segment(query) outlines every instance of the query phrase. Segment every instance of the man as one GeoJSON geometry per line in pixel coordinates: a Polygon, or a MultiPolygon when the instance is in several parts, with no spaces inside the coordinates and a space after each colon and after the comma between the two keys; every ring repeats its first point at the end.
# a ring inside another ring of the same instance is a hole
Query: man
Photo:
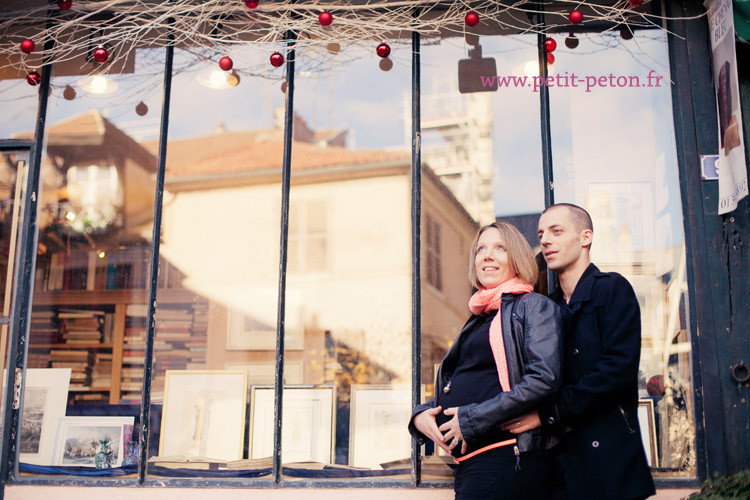
{"type": "Polygon", "coordinates": [[[575,500],[630,500],[643,499],[656,493],[643,448],[637,416],[637,377],[640,354],[641,331],[639,306],[631,285],[618,273],[603,273],[590,262],[590,250],[593,238],[593,228],[590,216],[584,209],[572,204],[557,204],[546,209],[539,220],[538,233],[542,251],[548,267],[558,274],[559,285],[551,296],[561,307],[564,324],[564,351],[563,388],[554,402],[520,418],[504,424],[503,428],[518,434],[540,426],[559,427],[563,432],[562,442],[556,447],[569,498],[575,500]]]}

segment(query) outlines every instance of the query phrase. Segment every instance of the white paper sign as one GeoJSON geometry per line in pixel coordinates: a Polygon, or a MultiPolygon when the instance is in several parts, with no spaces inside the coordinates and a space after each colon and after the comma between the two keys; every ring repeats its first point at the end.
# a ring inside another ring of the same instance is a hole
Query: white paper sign
{"type": "Polygon", "coordinates": [[[707,0],[705,3],[708,13],[713,58],[714,80],[717,99],[720,138],[719,157],[719,201],[718,214],[724,214],[736,209],[738,201],[748,195],[747,172],[744,153],[744,145],[738,85],[734,33],[733,13],[731,0],[707,0]]]}

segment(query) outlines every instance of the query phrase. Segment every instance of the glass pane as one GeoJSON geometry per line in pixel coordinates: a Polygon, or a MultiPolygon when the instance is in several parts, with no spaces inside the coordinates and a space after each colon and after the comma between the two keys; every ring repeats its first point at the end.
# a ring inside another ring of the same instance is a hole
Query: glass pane
{"type": "Polygon", "coordinates": [[[558,85],[550,89],[554,159],[555,201],[575,203],[588,209],[594,222],[595,236],[590,258],[604,271],[616,271],[625,276],[634,288],[641,307],[642,347],[639,375],[641,403],[639,416],[646,440],[645,446],[651,465],[661,475],[695,475],[694,426],[690,358],[690,334],[687,319],[687,283],[685,273],[685,248],[673,126],[666,35],[655,30],[637,32],[634,39],[625,41],[613,33],[578,35],[579,45],[575,50],[559,48],[555,66],[559,75],[577,75],[580,85],[558,85]]]}
{"type": "Polygon", "coordinates": [[[160,287],[157,304],[151,411],[162,420],[152,427],[150,474],[171,475],[178,469],[220,468],[255,470],[252,474],[271,480],[269,461],[251,461],[247,422],[249,395],[246,386],[248,377],[252,384],[274,384],[281,188],[280,182],[283,136],[283,93],[280,88],[283,70],[273,71],[268,79],[255,76],[257,66],[268,67],[266,54],[243,49],[231,54],[236,73],[220,71],[216,56],[176,49],[173,80],[160,253],[160,287]],[[195,457],[203,457],[204,462],[195,464],[195,457]]]}
{"type": "MultiPolygon", "coordinates": [[[[380,60],[372,46],[341,43],[331,65],[325,68],[306,68],[306,62],[322,58],[328,46],[304,48],[295,88],[295,132],[290,199],[289,258],[286,295],[285,389],[282,428],[282,458],[287,478],[351,476],[351,467],[364,469],[357,473],[382,477],[384,468],[409,468],[410,438],[405,428],[410,408],[411,355],[410,268],[410,134],[405,127],[405,113],[410,113],[410,40],[390,40],[391,58],[380,60]]],[[[253,451],[258,432],[253,433],[253,451]]]]}
{"type": "MultiPolygon", "coordinates": [[[[39,237],[29,349],[25,405],[41,419],[33,439],[38,440],[38,449],[21,450],[21,463],[95,466],[97,460],[111,461],[111,465],[133,464],[133,441],[137,440],[140,390],[130,382],[131,370],[137,368],[136,380],[142,378],[143,366],[129,364],[138,356],[129,319],[132,309],[142,309],[146,301],[157,156],[143,143],[157,131],[164,50],[133,50],[128,63],[119,68],[100,66],[100,87],[89,86],[85,73],[94,70],[92,61],[81,66],[64,64],[56,68],[51,83],[40,191],[39,237]],[[140,111],[141,101],[151,109],[146,115],[140,111]],[[57,418],[65,416],[58,429],[57,418]]],[[[30,138],[31,130],[21,133],[30,138]]]]}
{"type": "MultiPolygon", "coordinates": [[[[473,291],[468,276],[469,255],[471,243],[478,228],[499,218],[540,212],[544,204],[539,129],[539,93],[516,82],[516,78],[530,78],[527,73],[538,68],[535,35],[519,36],[456,37],[425,41],[422,59],[422,159],[434,175],[424,175],[422,189],[422,380],[425,386],[424,399],[433,397],[438,367],[469,316],[468,301],[473,291]],[[476,92],[461,93],[459,89],[471,83],[471,76],[481,84],[491,77],[504,77],[496,85],[496,91],[482,91],[485,85],[479,85],[476,92]]],[[[453,474],[441,449],[436,455],[430,442],[425,449],[423,476],[429,479],[449,479],[453,474]]],[[[535,226],[527,237],[536,240],[535,226]]]]}

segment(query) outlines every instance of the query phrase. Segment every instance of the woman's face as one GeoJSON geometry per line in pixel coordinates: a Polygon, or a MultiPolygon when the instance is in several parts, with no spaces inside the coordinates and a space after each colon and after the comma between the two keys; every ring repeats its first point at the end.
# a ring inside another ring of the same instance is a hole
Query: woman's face
{"type": "Polygon", "coordinates": [[[515,276],[509,264],[509,260],[504,241],[499,230],[493,227],[484,231],[479,237],[475,259],[475,269],[478,280],[484,288],[489,289],[494,288],[515,276]]]}

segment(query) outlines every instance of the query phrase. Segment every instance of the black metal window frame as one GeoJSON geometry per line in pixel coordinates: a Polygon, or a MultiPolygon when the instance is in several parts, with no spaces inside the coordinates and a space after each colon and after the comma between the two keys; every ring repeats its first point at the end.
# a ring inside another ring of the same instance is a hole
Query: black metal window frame
{"type": "MultiPolygon", "coordinates": [[[[6,391],[4,399],[4,421],[11,424],[3,427],[0,460],[0,500],[4,495],[5,484],[112,486],[259,488],[444,488],[453,486],[451,481],[422,481],[420,451],[416,441],[412,442],[410,479],[398,480],[344,480],[316,479],[284,481],[281,468],[281,425],[275,425],[272,474],[270,479],[220,478],[157,478],[147,476],[149,426],[140,425],[140,452],[136,477],[96,477],[20,476],[18,466],[18,456],[20,433],[20,413],[23,403],[23,385],[28,345],[28,336],[38,233],[37,220],[42,153],[50,86],[51,68],[46,64],[42,69],[36,125],[33,140],[0,140],[0,151],[25,149],[30,151],[29,171],[24,202],[24,218],[20,230],[18,262],[13,290],[14,301],[11,313],[6,387],[16,389],[6,391]]],[[[412,319],[412,404],[417,405],[421,399],[421,274],[420,270],[421,174],[421,63],[420,36],[415,31],[412,35],[411,105],[412,119],[411,204],[412,319]]],[[[283,158],[282,163],[282,195],[274,405],[274,421],[281,424],[283,411],[284,325],[289,202],[295,65],[295,32],[286,34],[287,51],[283,158]]],[[[159,256],[159,249],[171,95],[174,46],[167,45],[165,61],[151,256],[159,256]]],[[[140,422],[149,422],[154,334],[157,293],[158,259],[152,257],[149,269],[148,316],[140,422]]],[[[549,93],[545,85],[539,91],[540,100],[542,165],[545,207],[554,203],[549,93]]],[[[703,406],[698,397],[695,404],[697,478],[655,478],[658,488],[695,487],[707,477],[705,428],[699,424],[703,406]]],[[[680,53],[680,44],[670,35],[669,44],[671,70],[675,72],[680,69],[676,59],[680,53]]],[[[684,181],[684,161],[682,156],[678,159],[683,212],[687,206],[688,194],[684,181]]],[[[545,36],[540,34],[537,38],[540,71],[546,76],[545,36]]],[[[677,123],[677,108],[682,102],[678,95],[680,87],[691,84],[676,77],[673,92],[674,118],[677,123]]],[[[694,394],[701,392],[700,362],[693,363],[694,394]]],[[[687,273],[691,304],[696,300],[693,285],[693,267],[689,264],[687,273]]],[[[668,26],[673,33],[685,34],[684,23],[668,26]]],[[[698,319],[692,311],[689,317],[691,331],[696,331],[698,319]]],[[[540,5],[536,21],[537,25],[544,25],[544,12],[540,5]]],[[[684,226],[687,242],[690,229],[687,216],[684,226]]],[[[692,262],[690,248],[687,243],[688,262],[692,262]]],[[[694,339],[693,344],[695,360],[698,346],[694,339]]]]}

